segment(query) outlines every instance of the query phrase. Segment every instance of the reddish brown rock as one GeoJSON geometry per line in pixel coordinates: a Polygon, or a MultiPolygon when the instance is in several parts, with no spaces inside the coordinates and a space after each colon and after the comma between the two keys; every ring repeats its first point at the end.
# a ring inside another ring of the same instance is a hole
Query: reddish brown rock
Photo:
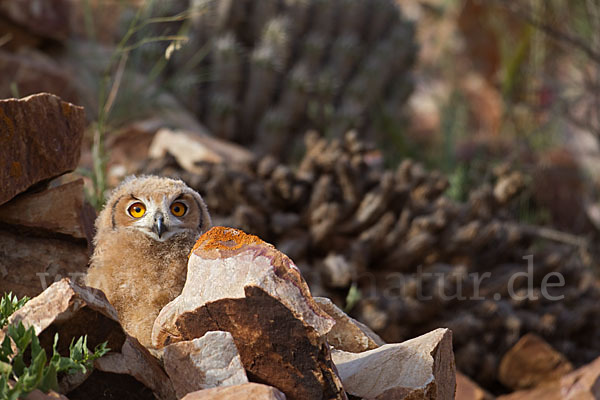
{"type": "Polygon", "coordinates": [[[572,371],[573,368],[570,362],[560,353],[555,350],[545,341],[535,334],[529,333],[522,337],[504,356],[501,361],[499,369],[498,377],[501,383],[514,390],[526,389],[535,387],[542,384],[547,384],[559,379],[563,376],[572,371]]]}
{"type": "Polygon", "coordinates": [[[1,206],[0,207],[0,223],[14,225],[29,228],[34,228],[70,236],[74,238],[91,241],[93,237],[93,226],[96,215],[92,207],[85,201],[83,183],[83,179],[79,179],[41,192],[24,194],[1,206]]]}
{"type": "Polygon", "coordinates": [[[30,297],[37,295],[53,282],[67,276],[73,278],[83,275],[86,271],[91,244],[95,211],[84,199],[83,180],[78,180],[54,188],[35,193],[25,193],[0,206],[0,293],[11,291],[19,297],[26,295],[30,297]]]}
{"type": "Polygon", "coordinates": [[[69,25],[73,2],[69,0],[0,0],[0,14],[6,17],[40,36],[56,39],[66,39],[70,31],[69,25]]]}
{"type": "Polygon", "coordinates": [[[85,116],[83,108],[70,104],[51,94],[43,93],[20,99],[0,100],[0,184],[0,204],[5,203],[16,195],[36,184],[50,179],[75,169],[79,160],[82,137],[85,124],[85,116]]]}
{"type": "Polygon", "coordinates": [[[222,330],[231,332],[250,380],[266,383],[279,389],[290,399],[343,399],[345,395],[331,359],[325,336],[335,322],[322,311],[313,299],[298,269],[289,258],[255,236],[231,228],[215,227],[200,237],[190,256],[186,283],[181,295],[163,308],[155,323],[153,331],[153,344],[158,347],[184,340],[189,340],[203,336],[207,331],[222,330]]]}
{"type": "Polygon", "coordinates": [[[29,48],[13,53],[6,52],[0,47],[0,99],[18,96],[23,97],[42,92],[52,93],[71,103],[79,103],[80,98],[71,73],[65,67],[60,65],[52,58],[38,50],[29,48]]]}
{"type": "Polygon", "coordinates": [[[566,375],[559,380],[556,380],[533,389],[519,391],[503,396],[496,398],[499,400],[536,400],[540,399],[547,400],[595,400],[600,398],[600,357],[591,363],[576,370],[566,375]]]}
{"type": "Polygon", "coordinates": [[[327,342],[336,349],[348,352],[357,353],[377,348],[385,343],[382,339],[367,326],[350,317],[335,305],[330,299],[322,297],[315,297],[314,299],[321,308],[325,312],[337,322],[327,334],[327,342]]]}
{"type": "Polygon", "coordinates": [[[332,351],[332,357],[337,368],[347,394],[361,398],[383,400],[416,400],[420,399],[437,400],[449,400],[454,399],[456,384],[456,375],[452,345],[452,332],[447,329],[438,329],[420,337],[397,344],[386,344],[376,349],[360,353],[352,353],[336,350],[332,351]]]}
{"type": "Polygon", "coordinates": [[[456,389],[455,400],[493,400],[494,397],[483,389],[468,377],[458,371],[457,370],[456,379],[456,389]]]}
{"type": "Polygon", "coordinates": [[[236,400],[241,399],[264,400],[285,400],[286,396],[275,388],[266,385],[255,383],[246,383],[246,384],[234,386],[216,388],[193,392],[185,396],[182,400],[236,400]]]}
{"type": "Polygon", "coordinates": [[[11,323],[22,322],[26,327],[33,326],[42,346],[50,353],[55,334],[59,333],[58,351],[63,355],[67,355],[70,341],[84,335],[88,335],[88,347],[92,349],[97,345],[106,341],[111,350],[107,355],[95,361],[93,373],[82,382],[75,382],[80,386],[76,387],[62,384],[61,389],[78,394],[72,398],[89,398],[94,393],[103,392],[105,396],[116,398],[124,398],[110,390],[120,390],[124,388],[114,387],[117,381],[121,385],[128,385],[131,392],[148,391],[154,394],[158,399],[171,400],[175,399],[175,393],[167,376],[158,363],[138,341],[125,333],[119,324],[117,314],[101,291],[77,285],[67,278],[55,283],[38,296],[32,299],[22,308],[14,313],[10,319],[11,323]]]}
{"type": "Polygon", "coordinates": [[[201,338],[175,343],[164,348],[163,361],[165,369],[172,382],[178,398],[184,397],[186,394],[200,390],[216,387],[240,385],[248,382],[239,354],[230,332],[217,331],[207,333],[201,338]]]}

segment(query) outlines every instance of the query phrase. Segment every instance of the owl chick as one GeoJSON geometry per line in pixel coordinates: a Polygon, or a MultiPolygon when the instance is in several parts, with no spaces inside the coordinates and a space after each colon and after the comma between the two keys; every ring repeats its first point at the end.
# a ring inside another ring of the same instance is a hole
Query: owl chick
{"type": "Polygon", "coordinates": [[[182,181],[154,176],[129,177],[114,190],[96,221],[97,232],[94,240],[95,248],[85,281],[87,285],[101,289],[117,311],[124,329],[147,347],[151,347],[151,335],[153,323],[162,308],[180,294],[186,279],[188,255],[199,236],[210,227],[211,221],[206,205],[201,196],[182,181]]]}

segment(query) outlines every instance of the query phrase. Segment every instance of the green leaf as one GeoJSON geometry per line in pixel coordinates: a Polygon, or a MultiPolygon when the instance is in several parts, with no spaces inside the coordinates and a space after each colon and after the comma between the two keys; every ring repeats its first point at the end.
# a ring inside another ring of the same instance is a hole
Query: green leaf
{"type": "Polygon", "coordinates": [[[0,329],[8,324],[8,319],[13,313],[24,305],[29,299],[28,297],[24,297],[18,301],[17,297],[12,294],[12,292],[4,294],[0,301],[0,329]]]}
{"type": "Polygon", "coordinates": [[[10,337],[6,335],[1,345],[0,346],[0,361],[9,362],[9,357],[13,354],[10,337]]]}
{"type": "Polygon", "coordinates": [[[7,362],[0,361],[0,375],[4,376],[8,376],[12,371],[12,366],[7,362]]]}
{"type": "Polygon", "coordinates": [[[42,378],[37,388],[44,392],[48,392],[49,390],[53,390],[57,391],[59,389],[58,385],[57,372],[58,372],[56,366],[51,362],[45,370],[43,374],[42,378]]]}

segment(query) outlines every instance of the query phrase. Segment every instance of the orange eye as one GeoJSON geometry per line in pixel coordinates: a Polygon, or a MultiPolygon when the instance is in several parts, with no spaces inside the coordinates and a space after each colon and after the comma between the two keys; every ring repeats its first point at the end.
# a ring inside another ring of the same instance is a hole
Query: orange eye
{"type": "Polygon", "coordinates": [[[146,208],[144,204],[140,202],[135,202],[137,203],[133,203],[128,209],[128,213],[133,217],[136,218],[140,218],[145,214],[146,210],[146,208]]]}
{"type": "Polygon", "coordinates": [[[170,209],[173,215],[177,217],[180,217],[184,215],[187,210],[187,206],[184,203],[180,202],[176,202],[171,205],[170,209]]]}

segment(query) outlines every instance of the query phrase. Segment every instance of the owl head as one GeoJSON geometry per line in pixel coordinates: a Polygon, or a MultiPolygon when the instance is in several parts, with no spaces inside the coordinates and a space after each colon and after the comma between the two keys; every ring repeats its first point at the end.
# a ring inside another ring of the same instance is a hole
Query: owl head
{"type": "Polygon", "coordinates": [[[112,230],[131,229],[140,231],[154,240],[162,242],[167,240],[180,233],[200,233],[205,231],[211,226],[211,220],[205,203],[199,194],[188,186],[182,181],[168,178],[153,176],[145,176],[137,177],[133,176],[127,178],[112,192],[98,218],[97,225],[98,231],[108,229],[112,230]]]}

